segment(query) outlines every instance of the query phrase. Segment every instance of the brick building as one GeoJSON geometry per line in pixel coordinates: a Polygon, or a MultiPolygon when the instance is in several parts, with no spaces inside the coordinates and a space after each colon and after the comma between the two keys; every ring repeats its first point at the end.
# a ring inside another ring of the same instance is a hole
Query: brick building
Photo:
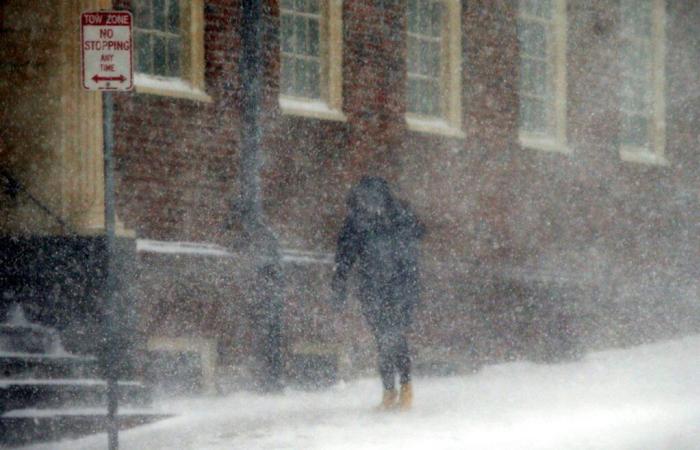
{"type": "MultiPolygon", "coordinates": [[[[634,343],[697,330],[697,237],[700,122],[700,31],[700,3],[656,0],[400,1],[283,0],[264,2],[263,203],[266,218],[282,244],[286,283],[283,329],[286,355],[324,353],[335,347],[325,305],[335,237],[344,214],[344,195],[363,173],[389,178],[399,196],[411,202],[430,231],[423,245],[424,300],[415,327],[418,363],[440,368],[521,356],[551,358],[579,348],[596,348],[634,343]]],[[[114,7],[132,10],[135,20],[136,90],[116,96],[117,212],[132,253],[130,292],[144,342],[199,342],[225,366],[246,367],[255,344],[255,305],[250,302],[249,257],[235,247],[241,117],[240,2],[232,0],[115,0],[114,7]]],[[[83,237],[101,228],[100,97],[78,90],[71,22],[81,10],[108,6],[109,2],[81,0],[77,6],[54,6],[37,10],[15,0],[2,3],[2,75],[3,164],[83,237]],[[62,76],[37,88],[34,81],[55,68],[62,76]],[[49,57],[52,51],[62,51],[65,60],[49,57]]],[[[66,233],[22,200],[3,201],[0,229],[5,236],[60,236],[66,233]]],[[[362,332],[346,345],[349,357],[362,367],[372,346],[353,302],[347,320],[362,332]]]]}

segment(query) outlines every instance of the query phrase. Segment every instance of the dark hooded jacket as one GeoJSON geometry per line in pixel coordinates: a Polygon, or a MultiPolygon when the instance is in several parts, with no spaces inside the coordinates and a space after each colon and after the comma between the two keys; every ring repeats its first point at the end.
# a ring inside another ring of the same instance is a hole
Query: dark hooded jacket
{"type": "Polygon", "coordinates": [[[359,291],[362,310],[372,329],[394,326],[405,326],[410,323],[412,312],[420,297],[419,256],[419,241],[423,237],[425,229],[408,205],[395,199],[392,195],[386,181],[380,178],[366,177],[350,192],[347,201],[349,212],[338,238],[335,262],[335,271],[332,288],[341,299],[345,298],[346,281],[352,266],[356,265],[359,281],[359,291]],[[358,207],[357,200],[362,190],[372,190],[384,199],[385,211],[380,219],[369,220],[363,215],[362,209],[358,207]]]}

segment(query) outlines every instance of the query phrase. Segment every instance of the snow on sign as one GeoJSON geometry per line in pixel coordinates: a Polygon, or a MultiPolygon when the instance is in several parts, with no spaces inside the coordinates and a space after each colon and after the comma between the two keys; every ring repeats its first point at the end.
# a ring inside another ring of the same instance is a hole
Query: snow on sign
{"type": "Polygon", "coordinates": [[[132,51],[133,47],[132,34],[132,14],[126,11],[98,11],[96,12],[82,12],[81,17],[81,57],[82,69],[81,73],[82,85],[86,90],[130,90],[133,86],[132,51]]]}

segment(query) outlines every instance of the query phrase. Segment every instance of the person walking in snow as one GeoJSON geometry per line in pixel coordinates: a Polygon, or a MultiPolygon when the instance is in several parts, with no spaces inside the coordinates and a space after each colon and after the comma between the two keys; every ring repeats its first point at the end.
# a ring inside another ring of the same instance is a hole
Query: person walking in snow
{"type": "Polygon", "coordinates": [[[425,232],[425,228],[407,204],[396,199],[392,194],[387,182],[383,178],[365,176],[351,190],[347,198],[348,215],[338,237],[332,286],[334,307],[338,310],[346,301],[348,275],[354,264],[358,273],[361,310],[377,343],[379,372],[384,389],[380,409],[409,409],[412,403],[411,364],[407,339],[407,331],[412,321],[412,315],[420,295],[419,266],[419,243],[425,232]],[[400,380],[400,391],[395,390],[396,374],[400,380]]]}

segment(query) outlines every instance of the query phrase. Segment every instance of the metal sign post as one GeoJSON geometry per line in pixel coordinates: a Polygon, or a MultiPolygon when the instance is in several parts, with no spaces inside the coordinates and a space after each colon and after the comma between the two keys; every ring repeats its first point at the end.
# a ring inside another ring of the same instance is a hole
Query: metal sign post
{"type": "Polygon", "coordinates": [[[278,239],[266,223],[262,207],[261,171],[263,166],[262,127],[260,112],[262,96],[263,62],[263,6],[261,0],[242,0],[241,5],[242,13],[241,34],[241,51],[240,68],[243,87],[240,168],[239,172],[241,216],[244,232],[250,241],[249,251],[255,256],[256,288],[253,294],[263,309],[262,318],[257,325],[258,340],[262,344],[257,346],[258,356],[264,361],[266,369],[262,384],[265,390],[278,392],[281,388],[282,359],[281,340],[281,318],[283,281],[278,239]]]}
{"type": "Polygon", "coordinates": [[[103,131],[105,242],[105,262],[106,271],[103,304],[105,349],[103,353],[105,376],[107,383],[107,417],[108,445],[110,450],[118,450],[118,374],[114,367],[119,357],[117,349],[118,321],[115,294],[116,289],[115,258],[116,249],[115,224],[114,151],[114,135],[113,120],[114,104],[112,91],[129,90],[133,88],[133,65],[132,14],[125,11],[98,11],[81,13],[81,80],[84,90],[103,91],[103,131]]]}
{"type": "Polygon", "coordinates": [[[105,352],[106,363],[107,395],[107,419],[109,450],[118,450],[118,425],[116,416],[118,411],[118,375],[114,369],[115,347],[117,332],[117,318],[114,313],[116,309],[114,296],[116,288],[115,277],[115,209],[113,143],[113,100],[111,92],[103,92],[103,121],[104,159],[105,235],[106,266],[105,289],[105,331],[108,351],[105,352]]]}

